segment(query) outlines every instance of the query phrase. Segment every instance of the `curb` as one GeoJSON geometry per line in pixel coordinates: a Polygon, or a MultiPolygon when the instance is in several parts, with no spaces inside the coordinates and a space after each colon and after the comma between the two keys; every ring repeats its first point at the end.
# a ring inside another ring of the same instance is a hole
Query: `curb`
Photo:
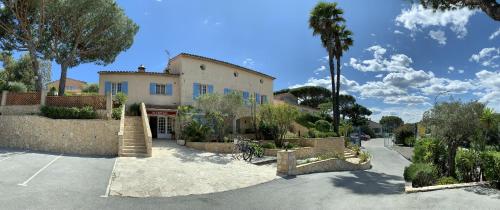
{"type": "Polygon", "coordinates": [[[489,183],[487,182],[473,182],[469,183],[464,183],[445,185],[441,185],[429,186],[425,187],[413,188],[411,185],[411,183],[405,185],[405,193],[412,193],[423,192],[440,190],[449,189],[453,189],[469,187],[486,185],[489,183]]]}

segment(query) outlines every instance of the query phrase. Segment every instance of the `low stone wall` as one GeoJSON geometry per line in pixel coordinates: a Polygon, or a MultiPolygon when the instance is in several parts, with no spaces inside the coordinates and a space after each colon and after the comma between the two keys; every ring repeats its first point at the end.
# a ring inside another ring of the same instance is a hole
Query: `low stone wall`
{"type": "MultiPolygon", "coordinates": [[[[302,159],[309,158],[314,156],[314,148],[310,147],[300,147],[292,150],[295,151],[296,157],[298,159],[302,159]]],[[[276,157],[278,152],[283,150],[281,149],[264,149],[264,155],[267,156],[272,156],[276,157]]]]}
{"type": "Polygon", "coordinates": [[[40,113],[40,105],[16,105],[12,106],[0,106],[0,111],[1,115],[19,115],[36,114],[40,113]]]}
{"type": "Polygon", "coordinates": [[[120,121],[116,120],[56,120],[38,116],[33,116],[25,115],[21,116],[7,115],[0,115],[0,147],[59,153],[81,155],[117,156],[118,152],[118,134],[120,121]]]}
{"type": "Polygon", "coordinates": [[[228,154],[233,152],[234,144],[232,143],[227,143],[207,142],[186,142],[186,146],[195,149],[209,152],[216,153],[223,153],[228,154]]]}
{"type": "Polygon", "coordinates": [[[333,158],[314,162],[301,165],[297,165],[296,151],[285,151],[283,150],[277,153],[277,174],[282,175],[296,175],[313,173],[324,172],[343,171],[366,170],[371,168],[371,160],[359,164],[336,158],[333,158]]]}
{"type": "Polygon", "coordinates": [[[329,159],[318,161],[297,166],[296,167],[295,175],[314,173],[323,172],[346,171],[365,170],[372,168],[371,167],[370,159],[366,162],[359,164],[352,163],[341,159],[329,159]]]}

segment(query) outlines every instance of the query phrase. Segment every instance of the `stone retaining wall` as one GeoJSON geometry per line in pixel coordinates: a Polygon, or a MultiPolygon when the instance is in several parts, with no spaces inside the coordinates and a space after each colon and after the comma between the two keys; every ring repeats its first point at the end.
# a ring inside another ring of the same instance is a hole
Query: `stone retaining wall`
{"type": "Polygon", "coordinates": [[[199,150],[215,153],[224,153],[228,154],[233,152],[234,145],[231,141],[231,143],[226,143],[208,142],[186,142],[186,146],[192,148],[199,150]]]}
{"type": "Polygon", "coordinates": [[[81,155],[117,156],[118,152],[118,134],[120,121],[116,120],[56,120],[38,116],[32,116],[26,115],[22,116],[8,115],[0,115],[0,147],[59,153],[81,155]]]}
{"type": "MultiPolygon", "coordinates": [[[[296,152],[296,158],[298,159],[302,159],[309,158],[314,156],[314,148],[310,147],[300,147],[292,150],[296,152]]],[[[283,150],[281,149],[264,149],[264,155],[267,156],[272,156],[276,157],[278,152],[283,150]]]]}
{"type": "Polygon", "coordinates": [[[296,171],[295,175],[314,173],[322,172],[345,171],[366,170],[371,168],[370,160],[364,163],[358,164],[352,163],[341,159],[331,158],[333,159],[328,159],[314,162],[296,166],[296,171]]]}
{"type": "Polygon", "coordinates": [[[40,113],[40,105],[17,105],[13,106],[0,106],[0,111],[1,115],[19,115],[36,114],[40,113]]]}

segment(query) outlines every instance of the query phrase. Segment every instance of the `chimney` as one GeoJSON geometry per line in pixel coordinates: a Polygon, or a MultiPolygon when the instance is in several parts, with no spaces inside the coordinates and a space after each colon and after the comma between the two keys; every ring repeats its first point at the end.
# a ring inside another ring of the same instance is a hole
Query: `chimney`
{"type": "Polygon", "coordinates": [[[138,68],[138,72],[145,72],[146,68],[142,63],[138,68]]]}

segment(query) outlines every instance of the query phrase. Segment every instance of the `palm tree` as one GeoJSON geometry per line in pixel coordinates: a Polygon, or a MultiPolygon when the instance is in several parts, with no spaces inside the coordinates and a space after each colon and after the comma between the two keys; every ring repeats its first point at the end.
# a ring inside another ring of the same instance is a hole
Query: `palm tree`
{"type": "Polygon", "coordinates": [[[340,25],[342,26],[336,26],[334,31],[335,37],[335,57],[337,65],[337,74],[335,102],[336,115],[333,120],[337,122],[333,124],[338,126],[340,123],[340,88],[341,62],[340,60],[343,55],[343,52],[348,51],[349,47],[353,45],[352,32],[349,30],[347,30],[345,25],[340,25]]]}
{"type": "MultiPolygon", "coordinates": [[[[328,58],[330,74],[332,94],[332,99],[336,97],[335,76],[335,69],[333,60],[335,55],[335,36],[339,34],[335,34],[335,28],[345,22],[345,20],[342,16],[343,14],[343,10],[337,7],[337,3],[319,2],[310,13],[309,26],[313,31],[313,36],[319,35],[322,42],[323,47],[327,50],[328,54],[328,58]]],[[[339,125],[337,120],[334,120],[334,132],[338,132],[339,125]]],[[[334,113],[334,117],[338,116],[337,115],[337,110],[335,106],[338,103],[332,104],[332,109],[334,113]]]]}

